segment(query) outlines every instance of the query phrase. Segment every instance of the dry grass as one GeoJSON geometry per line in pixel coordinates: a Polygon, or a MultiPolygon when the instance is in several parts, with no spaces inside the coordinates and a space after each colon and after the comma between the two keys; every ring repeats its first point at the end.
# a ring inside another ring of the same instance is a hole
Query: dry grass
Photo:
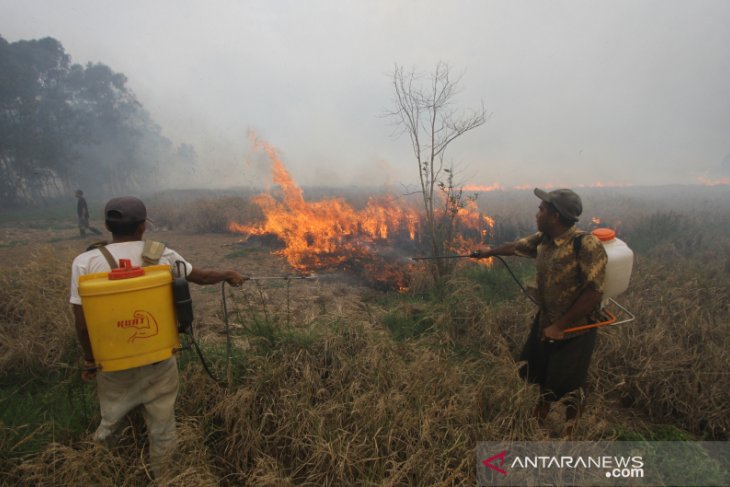
{"type": "Polygon", "coordinates": [[[262,216],[261,211],[258,206],[253,204],[247,199],[237,196],[229,196],[227,197],[219,197],[201,198],[190,200],[185,199],[165,200],[155,202],[149,205],[155,227],[188,231],[196,233],[227,233],[229,222],[246,223],[260,220],[262,216]]]}
{"type": "MultiPolygon", "coordinates": [[[[533,309],[523,297],[488,305],[479,281],[458,276],[433,295],[426,272],[411,279],[414,296],[393,296],[374,291],[343,294],[342,281],[307,283],[290,290],[282,285],[237,291],[232,304],[234,356],[227,390],[209,380],[190,356],[182,361],[181,392],[177,406],[181,442],[174,466],[158,483],[165,485],[474,485],[474,449],[478,440],[546,440],[561,436],[560,406],[550,417],[547,428],[540,427],[530,414],[538,399],[537,389],[520,381],[514,359],[526,337],[533,309]]],[[[687,227],[683,215],[664,214],[625,223],[627,241],[645,239],[646,247],[638,257],[630,290],[618,300],[638,315],[635,323],[601,330],[590,376],[588,406],[573,438],[582,440],[651,438],[668,425],[683,438],[728,439],[730,378],[726,352],[730,346],[730,245],[727,237],[699,240],[695,233],[663,239],[641,231],[657,232],[674,222],[681,228],[710,228],[710,220],[687,227]]],[[[116,449],[103,450],[85,440],[94,427],[94,417],[70,439],[54,440],[54,422],[42,417],[37,425],[0,425],[0,448],[3,485],[143,485],[150,482],[144,427],[134,418],[116,449]],[[18,438],[28,442],[40,437],[52,438],[31,453],[19,457],[18,438]]],[[[54,370],[76,349],[67,301],[69,256],[43,252],[0,275],[0,358],[6,378],[23,369],[54,370]]],[[[224,375],[220,313],[211,307],[201,315],[201,339],[217,373],[224,375]]],[[[70,401],[75,389],[60,384],[56,392],[60,401],[70,401]]],[[[211,289],[211,302],[219,298],[211,289]]],[[[516,231],[504,226],[504,234],[516,231]]]]}
{"type": "Polygon", "coordinates": [[[68,355],[68,349],[75,345],[75,335],[68,297],[70,278],[68,272],[73,255],[65,252],[59,253],[47,248],[28,254],[27,261],[0,273],[0,370],[7,372],[11,370],[25,370],[38,367],[51,369],[64,365],[64,354],[68,355]]]}
{"type": "MultiPolygon", "coordinates": [[[[524,424],[537,397],[517,377],[514,366],[502,367],[504,361],[485,355],[459,360],[435,343],[418,347],[395,343],[380,331],[369,331],[365,324],[351,323],[334,333],[323,336],[308,348],[283,346],[281,351],[252,360],[246,382],[211,409],[211,421],[218,426],[215,448],[236,471],[247,472],[264,457],[278,479],[295,478],[298,485],[345,485],[375,483],[410,484],[467,483],[474,467],[470,453],[478,439],[527,436],[524,424]]],[[[441,341],[434,336],[429,341],[441,341]]]]}
{"type": "Polygon", "coordinates": [[[730,372],[728,368],[727,351],[730,347],[730,275],[710,280],[690,262],[678,257],[671,261],[639,260],[631,292],[621,301],[638,315],[636,322],[605,331],[596,354],[592,376],[596,388],[604,394],[619,398],[623,405],[641,410],[654,422],[675,424],[695,434],[714,439],[727,439],[730,432],[730,372]]]}
{"type": "MultiPolygon", "coordinates": [[[[69,446],[52,442],[37,454],[27,458],[17,467],[13,481],[16,485],[83,485],[129,487],[148,484],[153,480],[150,466],[146,459],[141,437],[140,418],[135,416],[135,423],[122,431],[120,443],[112,449],[107,449],[89,441],[79,441],[69,446]]],[[[218,479],[211,471],[208,450],[205,446],[203,426],[194,418],[182,418],[178,425],[179,446],[178,451],[160,476],[156,481],[157,485],[191,487],[219,485],[218,479]]]]}

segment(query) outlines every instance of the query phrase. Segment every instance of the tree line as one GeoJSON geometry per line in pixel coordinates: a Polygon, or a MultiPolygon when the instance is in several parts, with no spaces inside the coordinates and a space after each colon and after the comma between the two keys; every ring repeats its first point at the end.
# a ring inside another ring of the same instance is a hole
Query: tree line
{"type": "Polygon", "coordinates": [[[52,38],[9,43],[0,35],[0,204],[3,208],[36,205],[77,188],[96,194],[118,194],[130,191],[142,191],[152,186],[160,177],[162,170],[182,163],[191,169],[195,161],[195,148],[186,144],[175,146],[165,136],[127,85],[127,78],[101,63],[75,64],[60,42],[52,38]]]}

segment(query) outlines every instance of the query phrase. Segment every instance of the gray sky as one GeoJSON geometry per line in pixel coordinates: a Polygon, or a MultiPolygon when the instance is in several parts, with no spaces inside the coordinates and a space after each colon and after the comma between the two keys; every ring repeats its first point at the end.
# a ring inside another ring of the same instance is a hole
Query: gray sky
{"type": "Polygon", "coordinates": [[[463,75],[459,105],[475,108],[483,101],[492,119],[451,146],[450,156],[461,170],[462,183],[511,186],[697,183],[730,178],[730,0],[570,0],[530,1],[262,0],[258,1],[126,0],[0,0],[0,34],[10,42],[52,36],[60,41],[76,63],[101,62],[126,75],[131,88],[171,140],[195,145],[203,168],[194,176],[214,185],[262,184],[260,164],[246,164],[252,158],[247,133],[249,128],[278,148],[297,182],[329,185],[414,183],[418,174],[407,138],[392,138],[393,128],[380,115],[391,105],[392,91],[388,76],[395,63],[429,72],[440,59],[463,75]]]}

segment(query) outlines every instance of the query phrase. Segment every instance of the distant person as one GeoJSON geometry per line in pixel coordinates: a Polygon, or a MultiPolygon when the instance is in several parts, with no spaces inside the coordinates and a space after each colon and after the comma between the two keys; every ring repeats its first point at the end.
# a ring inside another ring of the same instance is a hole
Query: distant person
{"type": "Polygon", "coordinates": [[[133,267],[148,264],[166,264],[174,268],[178,260],[185,267],[187,280],[200,285],[214,284],[224,281],[233,286],[240,286],[246,279],[234,270],[219,271],[193,267],[176,252],[159,244],[153,247],[158,249],[156,255],[150,256],[142,239],[146,226],[147,212],[143,201],[133,197],[121,197],[110,200],[105,207],[105,225],[112,235],[112,244],[84,252],[75,258],[72,265],[70,302],[74,316],[77,335],[83,351],[84,369],[81,376],[86,381],[96,378],[101,417],[101,422],[93,436],[94,440],[105,445],[113,444],[114,434],[123,418],[135,407],[142,406],[150,444],[150,457],[154,474],[158,477],[164,460],[174,451],[177,442],[174,407],[179,387],[177,363],[175,355],[159,362],[123,370],[97,373],[95,357],[91,345],[78,286],[80,276],[94,273],[107,272],[118,265],[119,259],[130,259],[133,267]]]}
{"type": "Polygon", "coordinates": [[[541,423],[549,412],[551,404],[572,393],[566,409],[567,434],[572,434],[574,425],[584,404],[583,388],[597,335],[596,329],[566,334],[564,330],[572,326],[599,322],[607,255],[600,241],[594,236],[578,230],[575,226],[582,211],[581,198],[570,189],[559,189],[548,192],[535,188],[534,193],[541,201],[536,218],[538,233],[494,248],[483,248],[474,253],[477,258],[515,255],[536,258],[537,278],[537,302],[539,309],[533,321],[530,334],[519,359],[528,363],[520,372],[528,381],[540,385],[542,399],[534,412],[541,423]]]}
{"type": "Polygon", "coordinates": [[[78,225],[81,239],[85,237],[87,229],[96,235],[100,235],[103,233],[96,228],[89,226],[89,213],[86,200],[83,195],[83,191],[79,189],[75,193],[76,198],[78,199],[77,204],[78,225]]]}

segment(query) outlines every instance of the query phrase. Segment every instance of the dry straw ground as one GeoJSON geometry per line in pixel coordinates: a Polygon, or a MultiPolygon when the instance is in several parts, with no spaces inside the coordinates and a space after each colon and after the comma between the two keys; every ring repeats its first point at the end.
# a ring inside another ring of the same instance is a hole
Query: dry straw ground
{"type": "MultiPolygon", "coordinates": [[[[514,358],[526,334],[533,308],[517,293],[502,268],[485,269],[467,265],[442,289],[401,294],[374,289],[356,275],[330,274],[317,281],[248,285],[243,291],[226,291],[230,310],[231,353],[227,353],[219,287],[194,288],[199,339],[215,373],[228,384],[223,388],[208,378],[192,353],[181,355],[181,391],[177,408],[181,444],[172,467],[158,483],[166,485],[474,485],[476,442],[501,439],[549,440],[563,435],[556,411],[542,427],[530,415],[539,395],[519,379],[514,358]]],[[[626,191],[617,193],[596,192],[589,196],[608,224],[619,225],[620,234],[638,253],[630,290],[619,300],[637,315],[636,323],[602,330],[591,370],[587,408],[573,439],[727,439],[730,426],[730,380],[727,351],[730,347],[730,206],[727,191],[685,195],[678,199],[626,191]]],[[[67,302],[70,259],[88,242],[74,238],[73,220],[9,220],[6,214],[0,246],[0,360],[1,368],[0,479],[5,485],[143,485],[150,482],[144,427],[139,414],[132,415],[115,449],[105,451],[87,440],[99,418],[92,385],[79,381],[78,354],[67,302]]],[[[255,216],[244,200],[214,200],[168,204],[161,196],[155,203],[169,230],[150,232],[200,266],[235,267],[255,275],[287,273],[286,263],[263,248],[235,246],[238,236],[217,233],[232,205],[255,216]],[[198,215],[178,221],[179,214],[198,215]]],[[[500,240],[531,229],[534,203],[526,191],[490,196],[480,204],[495,207],[500,240]]],[[[510,261],[522,277],[530,276],[530,262],[510,261]]]]}

